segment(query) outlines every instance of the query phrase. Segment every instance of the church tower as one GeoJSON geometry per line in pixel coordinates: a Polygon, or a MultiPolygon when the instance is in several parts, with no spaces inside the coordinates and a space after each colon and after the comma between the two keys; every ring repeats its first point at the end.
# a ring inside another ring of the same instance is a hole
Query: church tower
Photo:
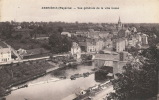
{"type": "Polygon", "coordinates": [[[117,29],[120,30],[122,29],[122,24],[119,16],[118,24],[117,25],[117,29]]]}
{"type": "Polygon", "coordinates": [[[122,27],[122,24],[119,16],[118,25],[120,27],[122,27]]]}

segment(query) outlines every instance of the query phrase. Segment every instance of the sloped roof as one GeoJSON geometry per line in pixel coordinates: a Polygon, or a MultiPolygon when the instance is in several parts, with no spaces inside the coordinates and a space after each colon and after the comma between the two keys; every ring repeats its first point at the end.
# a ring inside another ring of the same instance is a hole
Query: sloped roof
{"type": "Polygon", "coordinates": [[[104,53],[111,54],[111,51],[109,50],[104,49],[106,50],[102,50],[104,53]]]}
{"type": "Polygon", "coordinates": [[[113,39],[113,42],[118,42],[125,41],[125,38],[116,38],[118,39],[113,39]]]}
{"type": "Polygon", "coordinates": [[[10,48],[1,48],[0,50],[0,54],[3,53],[11,53],[11,52],[10,48]]]}
{"type": "Polygon", "coordinates": [[[93,44],[89,42],[79,42],[79,46],[93,46],[93,44]]]}
{"type": "Polygon", "coordinates": [[[96,54],[94,59],[109,60],[113,60],[111,61],[115,60],[119,60],[119,55],[107,54],[96,54]]]}
{"type": "Polygon", "coordinates": [[[105,31],[101,31],[99,34],[100,37],[103,38],[102,36],[105,36],[103,37],[107,38],[109,34],[109,32],[105,31]]]}
{"type": "Polygon", "coordinates": [[[78,31],[74,34],[87,34],[89,32],[85,31],[78,31]]]}
{"type": "Polygon", "coordinates": [[[28,56],[42,54],[40,53],[44,54],[42,53],[48,53],[50,51],[43,49],[45,48],[38,48],[34,49],[26,50],[26,53],[22,54],[24,56],[28,56]]]}
{"type": "Polygon", "coordinates": [[[87,46],[86,42],[79,42],[79,46],[87,46]]]}
{"type": "Polygon", "coordinates": [[[68,32],[63,32],[60,34],[66,35],[67,34],[71,34],[68,32]]]}

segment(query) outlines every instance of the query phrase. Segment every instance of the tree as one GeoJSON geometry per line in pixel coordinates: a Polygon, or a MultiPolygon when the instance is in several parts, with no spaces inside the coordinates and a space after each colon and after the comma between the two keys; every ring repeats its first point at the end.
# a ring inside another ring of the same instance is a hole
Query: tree
{"type": "Polygon", "coordinates": [[[60,53],[62,49],[62,39],[60,35],[56,33],[52,34],[49,38],[49,43],[51,47],[51,51],[54,53],[60,53]]]}
{"type": "Polygon", "coordinates": [[[149,65],[144,65],[145,68],[141,69],[142,70],[135,69],[133,65],[129,65],[125,66],[125,72],[120,75],[121,76],[114,80],[114,88],[116,91],[116,96],[117,100],[144,100],[148,98],[156,95],[157,93],[157,88],[156,90],[157,84],[157,70],[156,72],[155,68],[150,68],[153,66],[149,65]]]}
{"type": "Polygon", "coordinates": [[[158,36],[159,36],[159,31],[155,28],[157,27],[152,27],[151,30],[151,32],[158,36]]]}
{"type": "Polygon", "coordinates": [[[3,34],[1,35],[6,37],[4,38],[11,38],[11,36],[13,32],[13,27],[10,22],[2,22],[4,23],[0,23],[0,33],[3,34]]]}
{"type": "Polygon", "coordinates": [[[0,87],[0,96],[3,96],[6,92],[6,90],[2,87],[0,87]]]}
{"type": "Polygon", "coordinates": [[[143,51],[142,56],[147,58],[146,60],[142,61],[142,64],[137,64],[137,62],[128,64],[127,65],[123,67],[124,71],[122,74],[118,74],[116,79],[113,81],[113,85],[116,92],[115,92],[113,96],[114,96],[115,100],[146,100],[146,99],[151,97],[156,96],[157,92],[157,82],[158,78],[157,76],[159,65],[158,59],[159,55],[159,51],[158,49],[154,47],[151,47],[143,51]]]}
{"type": "Polygon", "coordinates": [[[135,47],[131,46],[131,48],[129,48],[126,50],[134,56],[137,56],[138,54],[138,49],[135,47]]]}
{"type": "Polygon", "coordinates": [[[71,45],[72,47],[72,43],[70,39],[71,38],[66,37],[68,36],[63,36],[62,39],[62,52],[66,52],[70,51],[71,45]]]}
{"type": "Polygon", "coordinates": [[[57,31],[61,34],[63,32],[63,28],[62,27],[58,27],[58,30],[57,31]]]}
{"type": "Polygon", "coordinates": [[[147,49],[143,50],[141,54],[139,55],[143,55],[141,56],[148,58],[146,59],[150,59],[148,60],[152,62],[152,63],[159,64],[159,60],[158,62],[159,56],[159,49],[157,49],[156,45],[152,45],[154,46],[151,46],[147,49]]]}
{"type": "Polygon", "coordinates": [[[56,32],[50,36],[49,39],[49,44],[51,48],[52,53],[59,53],[66,52],[70,51],[71,45],[72,47],[72,42],[70,38],[66,36],[60,36],[62,35],[57,32],[56,32]]]}

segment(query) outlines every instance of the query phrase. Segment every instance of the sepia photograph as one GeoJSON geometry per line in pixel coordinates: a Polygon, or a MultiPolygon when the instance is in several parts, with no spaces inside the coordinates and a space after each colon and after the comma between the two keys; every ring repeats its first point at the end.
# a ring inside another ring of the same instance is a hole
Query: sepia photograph
{"type": "Polygon", "coordinates": [[[159,0],[0,0],[0,100],[159,100],[159,0]]]}

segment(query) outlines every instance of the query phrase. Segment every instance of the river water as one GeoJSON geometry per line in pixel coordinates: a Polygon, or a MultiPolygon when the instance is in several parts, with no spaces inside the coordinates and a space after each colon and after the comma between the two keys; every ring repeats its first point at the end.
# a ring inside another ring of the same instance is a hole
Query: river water
{"type": "Polygon", "coordinates": [[[6,97],[6,100],[60,100],[74,93],[80,88],[82,89],[86,89],[90,87],[96,85],[94,84],[99,84],[99,83],[95,81],[94,73],[93,75],[92,73],[89,77],[83,78],[85,77],[76,78],[78,79],[74,80],[69,79],[70,76],[77,73],[81,74],[85,72],[91,72],[91,68],[92,69],[95,67],[91,65],[90,66],[86,65],[80,65],[76,68],[78,69],[72,69],[66,70],[67,76],[69,78],[61,80],[54,82],[49,82],[47,83],[48,80],[53,80],[51,79],[57,78],[50,73],[45,76],[41,77],[32,81],[28,82],[30,84],[34,84],[36,85],[31,85],[26,88],[22,88],[14,91],[12,91],[12,93],[6,97]],[[35,83],[40,83],[45,82],[44,84],[37,84],[35,83]]]}

